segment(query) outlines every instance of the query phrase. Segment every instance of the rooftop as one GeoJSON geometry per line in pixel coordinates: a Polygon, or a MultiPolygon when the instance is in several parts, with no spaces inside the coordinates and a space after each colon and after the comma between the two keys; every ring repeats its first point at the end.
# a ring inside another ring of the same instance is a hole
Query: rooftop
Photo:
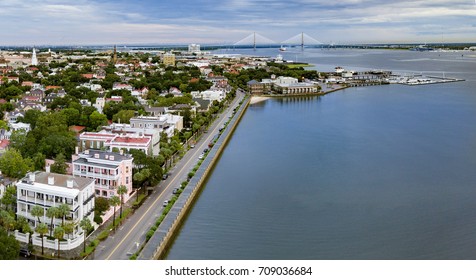
{"type": "MultiPolygon", "coordinates": [[[[34,182],[36,183],[48,185],[48,178],[53,176],[54,180],[54,186],[66,188],[71,189],[66,182],[71,179],[73,183],[72,188],[75,189],[82,190],[88,186],[92,183],[94,183],[93,179],[84,178],[80,177],[75,177],[70,175],[66,175],[47,172],[36,171],[34,174],[34,182]]],[[[32,178],[27,175],[21,182],[28,181],[32,178]]]]}

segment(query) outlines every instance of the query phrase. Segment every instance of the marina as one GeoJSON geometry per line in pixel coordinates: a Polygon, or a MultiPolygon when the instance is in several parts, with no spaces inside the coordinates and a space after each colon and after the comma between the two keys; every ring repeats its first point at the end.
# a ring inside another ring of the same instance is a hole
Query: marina
{"type": "Polygon", "coordinates": [[[410,76],[401,76],[393,77],[389,79],[389,83],[394,84],[398,84],[414,86],[417,85],[425,85],[443,83],[460,82],[465,80],[463,79],[453,78],[443,77],[431,76],[417,75],[414,75],[410,76]]]}

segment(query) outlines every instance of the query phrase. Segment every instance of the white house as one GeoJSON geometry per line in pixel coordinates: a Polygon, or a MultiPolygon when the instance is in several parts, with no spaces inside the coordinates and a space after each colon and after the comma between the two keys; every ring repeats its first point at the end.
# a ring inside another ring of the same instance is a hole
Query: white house
{"type": "MultiPolygon", "coordinates": [[[[68,205],[70,209],[69,213],[65,217],[66,222],[71,222],[75,224],[74,230],[72,234],[64,237],[69,239],[63,247],[63,249],[71,249],[81,245],[84,238],[83,231],[79,225],[82,219],[88,219],[93,223],[95,201],[94,190],[94,180],[86,178],[75,177],[68,175],[37,171],[28,174],[16,184],[17,188],[17,216],[26,218],[35,228],[38,224],[38,220],[43,223],[50,224],[51,219],[46,216],[47,209],[51,207],[57,207],[62,204],[68,205]],[[31,211],[34,206],[39,206],[43,208],[44,212],[43,216],[36,217],[31,214],[31,211]]],[[[62,217],[53,218],[53,227],[60,226],[63,221],[62,217]]],[[[45,242],[45,247],[56,249],[58,240],[54,242],[45,242]]],[[[33,242],[34,245],[41,245],[41,239],[34,235],[33,242]]],[[[16,232],[15,235],[18,240],[25,242],[25,236],[16,232]]]]}

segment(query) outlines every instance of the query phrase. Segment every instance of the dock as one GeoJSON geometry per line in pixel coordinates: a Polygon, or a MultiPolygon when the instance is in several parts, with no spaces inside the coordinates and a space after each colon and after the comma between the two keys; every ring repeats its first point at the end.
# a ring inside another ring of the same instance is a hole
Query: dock
{"type": "Polygon", "coordinates": [[[444,83],[459,82],[464,81],[464,79],[452,78],[445,77],[429,76],[417,75],[415,76],[403,76],[395,77],[389,80],[390,83],[406,85],[414,86],[417,85],[424,85],[433,84],[444,83]]]}

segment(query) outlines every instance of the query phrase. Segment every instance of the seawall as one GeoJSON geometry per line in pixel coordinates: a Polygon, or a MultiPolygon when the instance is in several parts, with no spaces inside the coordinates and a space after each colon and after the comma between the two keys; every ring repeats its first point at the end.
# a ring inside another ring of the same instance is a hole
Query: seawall
{"type": "Polygon", "coordinates": [[[162,222],[157,229],[154,234],[144,246],[137,259],[142,260],[160,259],[164,257],[172,242],[176,233],[180,228],[180,226],[201,190],[206,179],[216,163],[219,157],[240,121],[250,103],[250,96],[245,96],[244,101],[231,119],[228,125],[223,131],[215,144],[210,150],[208,154],[196,172],[182,192],[162,222]]]}

